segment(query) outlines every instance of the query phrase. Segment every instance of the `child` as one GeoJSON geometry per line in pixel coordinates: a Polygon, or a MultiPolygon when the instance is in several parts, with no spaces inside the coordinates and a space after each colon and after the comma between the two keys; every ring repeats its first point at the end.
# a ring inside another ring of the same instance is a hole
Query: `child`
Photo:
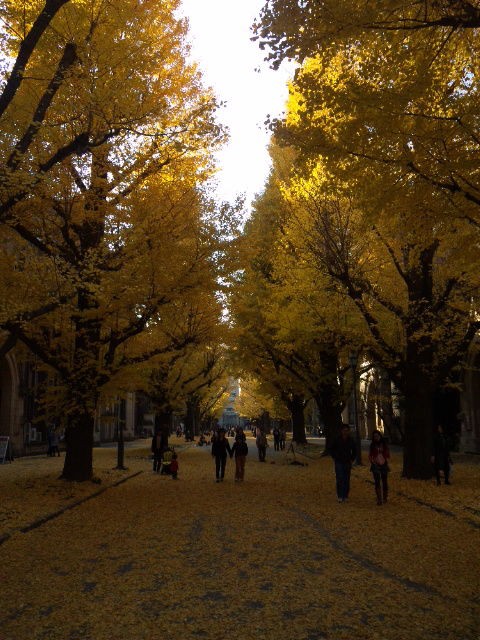
{"type": "Polygon", "coordinates": [[[172,458],[170,465],[170,470],[172,477],[172,479],[177,479],[178,477],[178,472],[179,466],[178,462],[177,455],[176,453],[173,453],[172,458]]]}

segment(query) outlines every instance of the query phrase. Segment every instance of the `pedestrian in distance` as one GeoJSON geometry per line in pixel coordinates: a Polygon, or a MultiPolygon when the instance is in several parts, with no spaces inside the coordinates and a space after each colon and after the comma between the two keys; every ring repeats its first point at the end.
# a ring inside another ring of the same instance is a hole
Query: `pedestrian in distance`
{"type": "Polygon", "coordinates": [[[246,458],[248,454],[248,446],[246,440],[243,430],[239,430],[235,439],[232,449],[231,457],[234,456],[235,458],[235,481],[244,481],[245,466],[246,458]]]}
{"type": "Polygon", "coordinates": [[[431,461],[434,467],[437,485],[441,485],[441,471],[443,471],[444,481],[446,485],[450,485],[450,475],[452,460],[451,460],[449,444],[445,435],[442,425],[438,425],[435,432],[433,442],[433,452],[431,457],[431,461]]]}
{"type": "Polygon", "coordinates": [[[372,434],[372,438],[369,451],[369,460],[371,464],[370,469],[373,475],[377,500],[377,505],[381,505],[387,502],[388,492],[388,476],[389,470],[388,461],[390,458],[390,453],[388,445],[385,440],[382,433],[378,430],[374,430],[372,434]]]}
{"type": "Polygon", "coordinates": [[[280,428],[279,431],[279,446],[282,451],[285,449],[286,439],[286,431],[284,428],[280,428]]]}
{"type": "Polygon", "coordinates": [[[347,502],[350,490],[350,480],[352,464],[356,457],[356,447],[355,442],[350,434],[350,427],[344,423],[339,434],[335,439],[332,445],[331,451],[331,455],[334,461],[334,465],[336,480],[336,489],[338,502],[347,502]]]}
{"type": "Polygon", "coordinates": [[[54,426],[53,428],[50,435],[50,455],[53,457],[57,456],[60,457],[59,442],[59,435],[58,431],[54,426]]]}
{"type": "Polygon", "coordinates": [[[52,456],[52,438],[54,427],[53,425],[52,425],[48,427],[47,434],[47,456],[50,457],[52,456]]]}
{"type": "Polygon", "coordinates": [[[267,439],[265,433],[257,426],[256,435],[256,444],[258,452],[258,457],[260,462],[266,462],[266,457],[267,439]]]}
{"type": "Polygon", "coordinates": [[[172,455],[172,459],[170,465],[170,470],[172,477],[174,480],[178,479],[178,472],[179,468],[178,457],[175,451],[172,455]]]}
{"type": "Polygon", "coordinates": [[[151,445],[151,449],[153,456],[153,472],[160,472],[162,462],[162,458],[164,450],[163,441],[163,437],[161,431],[157,431],[153,437],[151,445]]]}
{"type": "Polygon", "coordinates": [[[273,430],[274,446],[274,450],[279,452],[280,448],[280,430],[277,426],[273,430]]]}
{"type": "Polygon", "coordinates": [[[215,459],[216,478],[216,482],[222,482],[224,478],[227,458],[227,454],[231,456],[231,448],[226,435],[225,429],[221,428],[212,442],[212,447],[211,451],[212,455],[215,459]]]}

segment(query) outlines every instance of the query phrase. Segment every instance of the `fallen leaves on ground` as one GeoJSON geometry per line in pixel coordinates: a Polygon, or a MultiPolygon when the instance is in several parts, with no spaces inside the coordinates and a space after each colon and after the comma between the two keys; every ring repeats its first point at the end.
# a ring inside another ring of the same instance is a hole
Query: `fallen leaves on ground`
{"type": "Polygon", "coordinates": [[[435,638],[457,640],[477,638],[480,621],[479,575],[480,537],[479,489],[480,467],[467,459],[457,462],[452,487],[400,479],[400,459],[394,455],[390,477],[391,492],[389,504],[377,508],[368,467],[358,467],[353,471],[351,499],[345,505],[336,502],[332,461],[315,454],[296,457],[307,465],[291,465],[291,456],[268,449],[267,463],[257,462],[254,442],[250,440],[245,483],[234,483],[234,461],[228,461],[225,482],[214,483],[214,465],[208,447],[179,447],[179,480],[152,473],[148,447],[126,450],[128,471],[113,470],[117,459],[115,449],[95,449],[95,472],[106,491],[24,534],[19,529],[99,490],[93,483],[67,483],[58,479],[63,459],[21,459],[0,467],[1,505],[0,535],[11,535],[2,545],[0,640],[155,640],[170,637],[221,639],[230,636],[243,640],[254,639],[343,640],[364,639],[393,640],[435,638]],[[140,471],[144,472],[114,487],[115,483],[140,471]]]}

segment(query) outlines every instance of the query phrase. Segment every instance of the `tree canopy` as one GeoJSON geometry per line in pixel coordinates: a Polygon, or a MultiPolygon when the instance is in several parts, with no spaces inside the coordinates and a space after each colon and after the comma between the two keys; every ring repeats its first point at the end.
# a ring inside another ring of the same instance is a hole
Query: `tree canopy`
{"type": "Polygon", "coordinates": [[[170,351],[180,350],[197,338],[186,331],[177,333],[164,320],[193,292],[214,282],[215,263],[206,214],[212,211],[202,186],[214,168],[212,152],[225,136],[215,120],[216,99],[203,85],[195,66],[187,62],[186,23],[176,17],[177,2],[127,2],[72,1],[64,3],[32,3],[25,12],[16,2],[5,5],[5,21],[9,27],[2,46],[13,62],[6,71],[0,152],[5,160],[0,192],[2,229],[8,248],[3,272],[7,294],[2,305],[1,326],[12,338],[23,342],[57,377],[64,391],[61,411],[67,420],[67,453],[63,475],[71,479],[86,479],[92,476],[91,455],[94,415],[101,390],[124,367],[170,351]],[[31,51],[25,52],[25,40],[32,41],[31,51]]]}

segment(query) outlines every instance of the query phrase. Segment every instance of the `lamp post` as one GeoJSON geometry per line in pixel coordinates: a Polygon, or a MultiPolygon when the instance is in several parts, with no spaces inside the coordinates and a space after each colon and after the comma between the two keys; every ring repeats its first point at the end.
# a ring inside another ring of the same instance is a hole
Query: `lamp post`
{"type": "Polygon", "coordinates": [[[121,470],[126,470],[126,467],[124,465],[124,441],[123,426],[120,409],[120,404],[121,400],[116,397],[115,411],[116,415],[117,429],[117,464],[116,469],[121,470]]]}
{"type": "Polygon", "coordinates": [[[353,394],[353,413],[355,430],[356,448],[356,465],[362,465],[361,442],[358,419],[357,396],[356,374],[356,370],[358,361],[358,354],[352,351],[349,355],[349,363],[352,370],[353,394]]]}

